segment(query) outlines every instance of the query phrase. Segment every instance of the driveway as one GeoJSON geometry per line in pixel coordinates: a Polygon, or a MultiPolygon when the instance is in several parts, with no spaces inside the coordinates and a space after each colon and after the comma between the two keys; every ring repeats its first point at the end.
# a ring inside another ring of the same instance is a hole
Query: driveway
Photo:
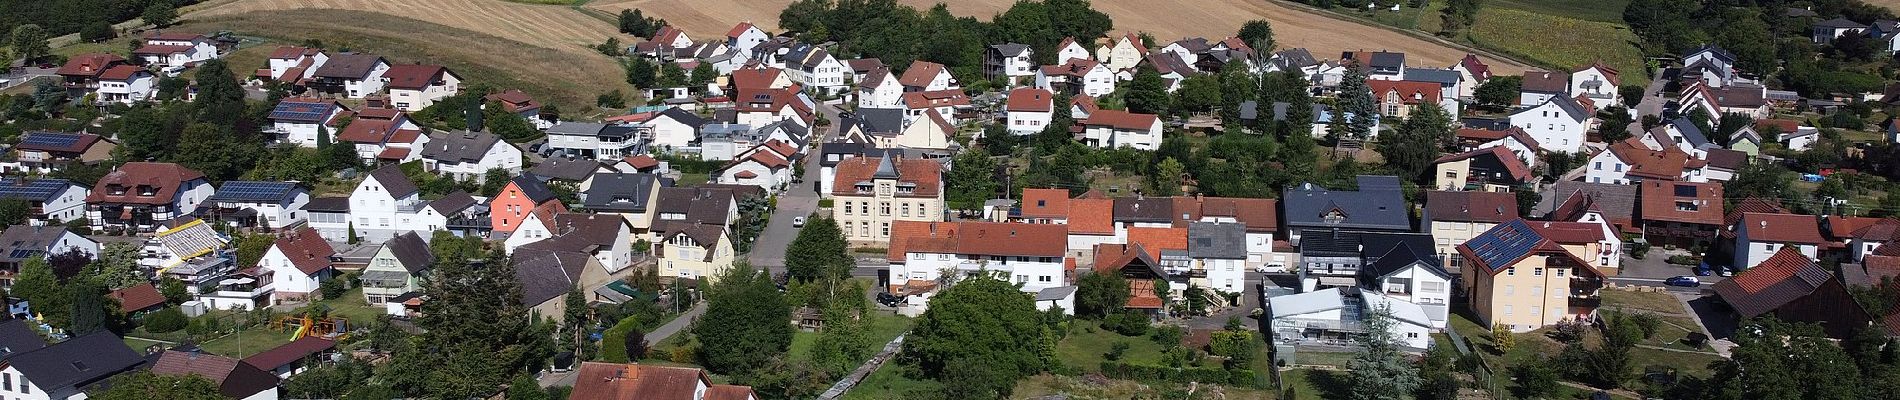
{"type": "Polygon", "coordinates": [[[1664,280],[1677,276],[1695,276],[1692,267],[1670,264],[1665,261],[1671,253],[1662,249],[1652,249],[1646,259],[1622,258],[1622,267],[1617,276],[1609,278],[1610,282],[1625,285],[1664,287],[1673,292],[1688,293],[1698,293],[1705,289],[1709,289],[1713,284],[1727,278],[1714,275],[1697,277],[1702,286],[1694,288],[1663,285],[1664,280]]]}
{"type": "MultiPolygon", "coordinates": [[[[778,195],[777,205],[766,228],[755,241],[747,257],[752,266],[776,273],[783,272],[786,251],[789,244],[797,235],[799,229],[792,226],[795,217],[808,217],[817,210],[819,197],[816,190],[820,175],[820,146],[832,139],[828,128],[815,128],[811,144],[804,154],[802,174],[796,183],[792,184],[785,192],[778,195]]],[[[819,113],[835,121],[840,110],[833,106],[821,102],[816,109],[819,113]]]]}

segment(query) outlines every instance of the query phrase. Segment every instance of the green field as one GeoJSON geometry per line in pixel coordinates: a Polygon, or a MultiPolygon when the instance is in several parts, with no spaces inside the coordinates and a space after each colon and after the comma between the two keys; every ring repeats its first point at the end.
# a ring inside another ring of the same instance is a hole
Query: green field
{"type": "Polygon", "coordinates": [[[1574,0],[1490,0],[1483,3],[1483,7],[1519,10],[1601,22],[1622,23],[1622,12],[1629,0],[1578,1],[1574,0]]]}
{"type": "Polygon", "coordinates": [[[1634,43],[1639,39],[1621,23],[1593,21],[1514,9],[1487,7],[1480,10],[1476,23],[1469,31],[1468,39],[1478,46],[1499,51],[1543,65],[1568,71],[1598,60],[1620,71],[1623,85],[1643,85],[1649,80],[1644,70],[1644,59],[1634,43]]]}

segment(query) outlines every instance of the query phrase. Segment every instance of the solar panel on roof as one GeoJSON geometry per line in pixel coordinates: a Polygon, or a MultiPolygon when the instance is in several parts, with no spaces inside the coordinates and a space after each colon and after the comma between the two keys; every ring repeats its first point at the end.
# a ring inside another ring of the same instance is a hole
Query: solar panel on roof
{"type": "Polygon", "coordinates": [[[1674,194],[1678,197],[1697,197],[1696,186],[1679,184],[1674,186],[1674,194]]]}
{"type": "Polygon", "coordinates": [[[19,145],[26,146],[51,147],[56,148],[69,147],[79,141],[81,136],[78,134],[47,132],[37,132],[26,135],[19,145]]]}
{"type": "Polygon", "coordinates": [[[68,186],[68,181],[56,179],[45,179],[30,181],[23,181],[12,179],[0,179],[0,198],[13,198],[33,200],[47,200],[68,186]]]}
{"type": "Polygon", "coordinates": [[[247,181],[232,181],[217,189],[212,199],[223,201],[276,201],[281,199],[295,187],[293,183],[281,182],[247,181]]]}

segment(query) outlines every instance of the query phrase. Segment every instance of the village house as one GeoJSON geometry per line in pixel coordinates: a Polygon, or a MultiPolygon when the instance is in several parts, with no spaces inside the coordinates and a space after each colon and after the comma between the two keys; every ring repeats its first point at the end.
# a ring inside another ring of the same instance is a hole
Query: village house
{"type": "Polygon", "coordinates": [[[714,281],[732,268],[737,254],[727,224],[715,223],[720,221],[699,222],[689,221],[665,221],[666,226],[661,229],[665,234],[658,237],[651,250],[660,266],[660,273],[664,276],[699,280],[714,281]]]}
{"type": "Polygon", "coordinates": [[[772,194],[785,189],[793,179],[792,174],[795,163],[802,159],[802,155],[788,143],[774,140],[756,145],[742,152],[731,162],[715,171],[716,182],[722,184],[735,184],[756,186],[772,194]]]}
{"type": "Polygon", "coordinates": [[[161,228],[153,233],[153,240],[145,242],[139,264],[141,268],[171,272],[172,269],[194,264],[214,266],[218,263],[210,261],[224,257],[220,252],[231,240],[228,236],[215,230],[211,225],[199,219],[193,219],[177,225],[161,228]]]}
{"type": "Polygon", "coordinates": [[[896,221],[938,222],[944,220],[944,193],[941,167],[938,161],[926,159],[908,159],[891,155],[881,157],[863,156],[842,160],[836,168],[832,196],[835,204],[833,216],[851,245],[862,247],[873,247],[887,244],[892,236],[892,224],[896,221]]]}
{"type": "Polygon", "coordinates": [[[1811,38],[1814,43],[1824,45],[1831,44],[1834,39],[1851,34],[1859,34],[1866,30],[1869,26],[1844,18],[1836,18],[1817,22],[1812,25],[1811,38]]]}
{"type": "Polygon", "coordinates": [[[144,45],[132,51],[133,56],[139,58],[144,65],[164,68],[168,71],[173,71],[221,56],[213,40],[201,34],[155,31],[148,32],[142,39],[144,45]]]}
{"type": "MultiPolygon", "coordinates": [[[[1438,104],[1441,100],[1441,86],[1430,82],[1369,79],[1366,84],[1371,88],[1381,118],[1406,118],[1422,104],[1438,104]]],[[[1448,108],[1444,110],[1448,115],[1453,115],[1454,109],[1448,108]]]]}
{"type": "Polygon", "coordinates": [[[1362,286],[1360,274],[1366,267],[1391,254],[1416,254],[1435,266],[1440,263],[1434,255],[1428,254],[1433,246],[1433,238],[1430,234],[1414,233],[1399,233],[1335,229],[1310,232],[1304,236],[1297,250],[1298,262],[1295,272],[1302,292],[1332,287],[1355,287],[1362,286]],[[1412,249],[1394,253],[1399,247],[1408,247],[1412,249]]]}
{"type": "Polygon", "coordinates": [[[1036,64],[1033,60],[1034,51],[1029,45],[1014,43],[1005,43],[988,46],[985,50],[984,57],[984,78],[992,80],[1002,78],[1009,86],[1013,86],[1034,75],[1036,71],[1036,64]]]}
{"type": "Polygon", "coordinates": [[[1053,115],[1053,95],[1047,90],[1036,88],[1020,88],[1009,91],[1008,100],[1005,106],[1007,126],[1010,133],[1018,135],[1030,135],[1043,131],[1051,122],[1053,115]]]}
{"type": "Polygon", "coordinates": [[[355,114],[348,107],[334,100],[309,97],[288,97],[281,100],[274,107],[268,118],[272,124],[269,130],[276,135],[275,140],[280,143],[289,143],[308,148],[317,148],[320,136],[327,134],[332,135],[331,140],[336,140],[336,135],[341,133],[339,128],[346,119],[355,114]]]}
{"type": "Polygon", "coordinates": [[[23,172],[42,174],[48,174],[61,170],[74,163],[92,164],[111,159],[111,154],[119,146],[112,140],[95,134],[72,132],[29,131],[22,135],[12,148],[14,160],[23,172]]]}
{"type": "Polygon", "coordinates": [[[841,142],[864,143],[880,149],[948,149],[957,130],[943,115],[934,109],[924,110],[922,118],[912,120],[906,119],[902,110],[890,109],[861,109],[858,113],[844,118],[839,126],[840,132],[838,136],[841,142]]]}
{"type": "Polygon", "coordinates": [[[1598,108],[1622,105],[1619,92],[1621,85],[1619,73],[1616,69],[1609,67],[1599,60],[1587,65],[1583,66],[1571,72],[1568,79],[1569,87],[1567,97],[1582,97],[1587,98],[1598,108]]]}
{"type": "Polygon", "coordinates": [[[1672,147],[1694,159],[1707,160],[1709,150],[1720,149],[1720,145],[1712,142],[1699,127],[1687,117],[1679,117],[1652,129],[1638,136],[1638,140],[1642,141],[1645,146],[1653,150],[1662,150],[1667,147],[1672,147]]]}
{"type": "Polygon", "coordinates": [[[1468,99],[1475,98],[1475,92],[1476,88],[1491,78],[1491,72],[1488,66],[1474,54],[1467,54],[1459,63],[1450,67],[1450,69],[1457,72],[1461,78],[1455,95],[1460,99],[1468,99]]]}
{"type": "Polygon", "coordinates": [[[25,202],[29,208],[27,222],[31,225],[42,225],[57,224],[86,217],[86,201],[90,193],[88,188],[64,179],[47,178],[43,179],[33,179],[0,177],[0,199],[15,199],[25,202]]]}
{"type": "Polygon", "coordinates": [[[504,141],[497,135],[491,133],[462,131],[458,132],[438,132],[431,134],[421,153],[424,170],[459,181],[483,181],[490,170],[502,170],[511,175],[519,175],[522,170],[523,155],[520,149],[504,141]]]}
{"type": "Polygon", "coordinates": [[[1728,85],[1720,87],[1714,87],[1698,82],[1683,87],[1679,93],[1676,111],[1682,115],[1688,115],[1699,109],[1713,118],[1733,113],[1746,115],[1752,118],[1763,119],[1772,117],[1772,106],[1766,98],[1766,88],[1758,85],[1728,85]]]}
{"type": "Polygon", "coordinates": [[[1147,53],[1147,46],[1136,33],[1130,32],[1118,38],[1111,39],[1107,38],[1097,39],[1098,45],[1095,51],[1095,60],[1113,71],[1120,71],[1133,68],[1139,64],[1147,53]]]}
{"type": "Polygon", "coordinates": [[[128,61],[122,57],[116,55],[101,53],[87,53],[70,57],[55,73],[64,79],[62,85],[66,90],[69,97],[83,97],[87,94],[96,92],[99,87],[100,77],[106,71],[114,67],[122,65],[128,65],[128,61]]]}
{"type": "Polygon", "coordinates": [[[1548,97],[1540,103],[1527,105],[1528,107],[1509,114],[1510,125],[1525,130],[1545,150],[1556,152],[1576,153],[1582,150],[1586,141],[1586,133],[1594,123],[1595,111],[1572,98],[1560,95],[1548,97]]]}
{"type": "Polygon", "coordinates": [[[195,376],[210,380],[225,398],[247,400],[278,400],[280,378],[255,366],[242,362],[237,359],[194,351],[165,350],[157,355],[150,368],[154,375],[180,378],[195,376]]]}
{"type": "Polygon", "coordinates": [[[97,103],[116,103],[128,105],[153,98],[156,92],[156,76],[144,68],[128,65],[117,65],[102,72],[98,77],[98,86],[93,100],[97,103]]]}
{"type": "Polygon", "coordinates": [[[487,198],[473,196],[463,191],[458,190],[428,203],[417,215],[418,227],[415,231],[424,232],[445,231],[456,237],[488,237],[493,232],[487,198]]]}
{"type": "Polygon", "coordinates": [[[1444,262],[1440,255],[1426,254],[1430,250],[1413,248],[1408,244],[1402,243],[1383,254],[1369,260],[1359,270],[1359,290],[1373,292],[1415,305],[1424,313],[1423,325],[1442,330],[1447,324],[1452,296],[1453,273],[1446,271],[1440,264],[1444,262]]]}
{"type": "Polygon", "coordinates": [[[1740,321],[1771,314],[1782,321],[1820,324],[1830,338],[1846,338],[1875,319],[1855,299],[1855,297],[1836,274],[1793,247],[1785,247],[1773,253],[1756,267],[1741,272],[1733,277],[1714,284],[1712,288],[1721,301],[1734,309],[1734,315],[1740,321]]]}
{"type": "Polygon", "coordinates": [[[878,68],[867,73],[865,77],[859,81],[859,88],[857,94],[857,106],[860,110],[867,109],[895,109],[899,107],[904,87],[898,81],[898,77],[886,68],[878,68]]]}
{"type": "MultiPolygon", "coordinates": [[[[607,274],[623,275],[634,263],[631,226],[622,218],[612,215],[573,213],[564,213],[547,214],[531,214],[526,222],[505,243],[509,253],[541,251],[579,253],[595,259],[594,263],[600,265],[607,274]],[[523,244],[521,238],[535,238],[523,244]]],[[[584,287],[583,291],[589,291],[606,282],[599,282],[584,287]]]]}
{"type": "Polygon", "coordinates": [[[1245,274],[1251,270],[1246,265],[1249,255],[1245,224],[1231,222],[1207,222],[1197,221],[1189,224],[1187,230],[1187,251],[1192,264],[1187,274],[1189,284],[1197,287],[1215,290],[1224,293],[1242,293],[1246,285],[1245,274]]]}
{"type": "Polygon", "coordinates": [[[312,300],[323,281],[333,278],[336,273],[332,263],[336,253],[329,243],[312,228],[304,227],[295,231],[288,232],[278,237],[272,246],[258,261],[258,266],[271,273],[270,284],[277,302],[312,300]]]}
{"type": "Polygon", "coordinates": [[[1676,182],[1658,180],[1640,182],[1638,216],[1641,224],[1643,237],[1652,245],[1685,248],[1705,247],[1712,244],[1724,221],[1723,185],[1714,183],[1676,182]]]}
{"type": "Polygon", "coordinates": [[[535,314],[545,316],[564,315],[566,307],[565,296],[569,291],[579,290],[586,293],[615,280],[614,276],[608,272],[598,259],[582,252],[540,249],[523,249],[510,252],[510,256],[517,268],[516,274],[522,283],[522,304],[535,314]]]}
{"type": "Polygon", "coordinates": [[[905,123],[909,124],[922,119],[929,118],[929,112],[936,112],[938,117],[951,124],[960,122],[954,118],[960,113],[972,109],[973,105],[970,98],[959,89],[948,89],[938,91],[908,92],[901,96],[901,100],[905,113],[905,123]]]}
{"type": "Polygon", "coordinates": [[[1436,188],[1442,190],[1472,190],[1492,192],[1508,192],[1527,184],[1536,182],[1536,177],[1528,167],[1519,158],[1504,147],[1489,147],[1461,153],[1447,155],[1434,160],[1436,171],[1436,188]]]}
{"type": "Polygon", "coordinates": [[[1419,305],[1384,295],[1375,291],[1348,288],[1329,289],[1269,298],[1267,324],[1277,338],[1296,343],[1335,346],[1357,346],[1367,320],[1378,316],[1380,312],[1389,313],[1391,333],[1407,353],[1421,353],[1431,346],[1433,325],[1419,305]]]}
{"type": "Polygon", "coordinates": [[[370,172],[366,178],[356,186],[349,198],[350,227],[357,237],[370,243],[383,243],[403,231],[415,230],[415,216],[428,204],[420,200],[418,186],[401,171],[398,165],[390,164],[370,172]]]}
{"type": "Polygon", "coordinates": [[[146,362],[140,355],[124,344],[123,339],[111,332],[101,331],[78,336],[59,343],[47,344],[38,337],[15,339],[6,344],[9,351],[0,367],[0,375],[9,380],[17,376],[19,386],[0,385],[0,396],[22,399],[87,399],[86,389],[106,382],[114,376],[134,370],[146,362]]]}
{"type": "Polygon", "coordinates": [[[1458,149],[1462,151],[1469,151],[1492,147],[1503,147],[1518,158],[1528,169],[1536,166],[1542,150],[1539,143],[1521,128],[1507,125],[1501,129],[1492,129],[1481,127],[1463,127],[1456,130],[1454,134],[1458,149]]]}
{"type": "Polygon", "coordinates": [[[438,65],[405,64],[390,67],[383,75],[384,86],[388,89],[390,103],[396,108],[404,111],[413,112],[419,111],[442,99],[456,95],[460,90],[461,77],[448,68],[438,65]]]}
{"type": "Polygon", "coordinates": [[[1425,195],[1426,201],[1421,212],[1421,225],[1434,239],[1434,254],[1444,261],[1443,269],[1453,273],[1462,273],[1463,259],[1457,256],[1457,246],[1501,223],[1519,218],[1519,208],[1514,195],[1506,193],[1464,191],[1427,191],[1425,195]]]}
{"type": "Polygon", "coordinates": [[[868,77],[871,72],[881,69],[889,70],[881,59],[870,57],[864,58],[843,60],[842,62],[847,66],[851,73],[851,82],[864,82],[868,77]]]}
{"type": "Polygon", "coordinates": [[[694,187],[663,187],[658,189],[652,227],[646,238],[650,241],[657,241],[658,238],[669,234],[668,229],[682,228],[698,224],[708,224],[724,226],[730,226],[739,219],[739,203],[745,198],[755,198],[763,196],[764,192],[727,185],[709,185],[694,187]]]}
{"type": "Polygon", "coordinates": [[[100,243],[62,227],[47,226],[13,225],[0,232],[0,250],[5,250],[5,254],[0,254],[0,286],[10,288],[20,269],[27,260],[39,257],[50,257],[71,252],[79,252],[96,258],[102,252],[100,243]]]}
{"type": "Polygon", "coordinates": [[[1357,191],[1332,190],[1310,183],[1286,189],[1280,201],[1285,211],[1281,219],[1285,227],[1280,230],[1287,233],[1292,245],[1300,246],[1303,232],[1310,230],[1327,231],[1342,229],[1376,232],[1412,232],[1411,223],[1398,177],[1361,175],[1357,177],[1357,191]]]}
{"type": "Polygon", "coordinates": [[[1394,81],[1405,80],[1405,54],[1399,52],[1358,50],[1360,51],[1344,51],[1339,59],[1344,63],[1350,64],[1363,71],[1369,81],[1381,80],[1388,81],[1394,81]]]}
{"type": "MultiPolygon", "coordinates": [[[[382,244],[371,258],[360,276],[365,301],[372,305],[382,305],[407,294],[416,292],[422,289],[422,282],[435,260],[425,240],[415,232],[405,232],[382,244]]],[[[397,312],[390,315],[403,316],[397,312]]],[[[401,310],[400,306],[391,310],[401,310]]]]}
{"type": "Polygon", "coordinates": [[[669,149],[684,148],[697,141],[700,128],[711,122],[697,115],[677,107],[672,107],[661,111],[640,123],[651,139],[650,145],[659,149],[669,149]]]}
{"type": "Polygon", "coordinates": [[[809,127],[815,120],[814,108],[815,102],[797,90],[797,85],[790,88],[778,89],[742,89],[738,91],[733,109],[737,114],[736,118],[728,122],[756,126],[761,126],[784,120],[795,120],[809,127]]]}
{"type": "Polygon", "coordinates": [[[576,382],[570,397],[577,400],[620,399],[685,400],[755,400],[759,398],[749,386],[715,384],[703,370],[696,368],[633,364],[621,364],[587,361],[579,365],[576,382]]]}
{"type": "Polygon", "coordinates": [[[1163,129],[1161,120],[1156,115],[1135,113],[1118,110],[1099,110],[1090,114],[1088,118],[1078,121],[1083,127],[1083,143],[1092,147],[1105,148],[1130,147],[1139,150],[1153,150],[1158,148],[1162,141],[1163,129]]]}
{"type": "Polygon", "coordinates": [[[961,222],[946,222],[899,220],[892,225],[887,257],[890,267],[887,278],[893,293],[906,298],[912,308],[918,312],[928,306],[928,300],[943,280],[985,274],[1019,286],[1023,292],[1035,293],[1067,285],[1064,256],[1067,226],[1055,224],[1027,224],[967,221],[961,222]],[[947,272],[959,276],[941,276],[947,272]]]}
{"type": "Polygon", "coordinates": [[[226,181],[205,202],[205,211],[200,213],[210,220],[220,222],[232,227],[245,228],[259,228],[273,230],[303,224],[307,217],[303,207],[311,200],[309,190],[293,182],[269,181],[226,181]]]}
{"type": "Polygon", "coordinates": [[[314,81],[308,86],[321,92],[342,96],[353,99],[360,99],[382,91],[385,83],[383,77],[392,65],[380,56],[356,53],[340,53],[330,58],[315,70],[313,74],[314,81]]]}
{"type": "Polygon", "coordinates": [[[563,121],[547,129],[546,152],[603,161],[619,159],[626,156],[644,153],[647,143],[640,133],[638,127],[584,122],[563,121]]]}
{"type": "Polygon", "coordinates": [[[1466,265],[1462,273],[1465,290],[1481,326],[1502,326],[1515,332],[1523,332],[1569,320],[1593,317],[1602,300],[1598,295],[1607,275],[1578,254],[1592,256],[1590,249],[1598,240],[1596,227],[1588,224],[1557,222],[1534,222],[1518,219],[1496,226],[1457,247],[1466,265]]]}
{"type": "Polygon", "coordinates": [[[628,221],[636,234],[644,234],[651,226],[660,189],[665,182],[656,174],[623,172],[597,173],[591,178],[591,186],[581,195],[584,208],[593,212],[620,215],[628,221]]]}
{"type": "Polygon", "coordinates": [[[278,46],[271,54],[267,60],[267,68],[258,70],[255,75],[259,80],[268,80],[290,84],[296,86],[303,86],[307,80],[313,78],[317,69],[327,62],[330,57],[322,49],[298,46],[278,46]]]}
{"type": "Polygon", "coordinates": [[[755,48],[771,39],[771,36],[750,22],[740,22],[726,33],[727,45],[743,54],[748,54],[755,48]]]}
{"type": "Polygon", "coordinates": [[[429,137],[423,134],[421,128],[402,111],[391,109],[368,108],[356,112],[355,118],[335,136],[337,144],[348,143],[353,145],[359,158],[365,163],[375,165],[383,162],[402,163],[421,159],[420,150],[426,144],[429,137]]]}
{"type": "Polygon", "coordinates": [[[1774,256],[1785,247],[1790,247],[1810,259],[1818,260],[1820,246],[1827,241],[1821,234],[1817,218],[1811,215],[1745,212],[1732,227],[1735,239],[1732,265],[1741,271],[1754,268],[1774,256]]]}
{"type": "Polygon", "coordinates": [[[175,219],[195,213],[206,199],[210,198],[216,190],[202,173],[171,163],[129,162],[100,178],[86,198],[87,220],[95,230],[122,229],[130,231],[149,232],[175,219]]]}
{"type": "Polygon", "coordinates": [[[1066,64],[1073,60],[1081,59],[1093,61],[1093,58],[1088,49],[1076,41],[1074,37],[1065,37],[1056,47],[1056,56],[1053,61],[1058,65],[1066,64]]]}
{"type": "Polygon", "coordinates": [[[792,81],[826,96],[839,94],[849,90],[845,78],[849,73],[845,65],[823,48],[812,44],[797,43],[784,56],[784,70],[792,81]]]}
{"type": "Polygon", "coordinates": [[[527,222],[529,214],[539,214],[545,217],[554,213],[566,212],[567,208],[548,185],[533,174],[523,174],[513,177],[489,203],[491,226],[491,232],[503,234],[511,233],[527,222]]]}
{"type": "Polygon", "coordinates": [[[1673,146],[1653,151],[1636,138],[1610,144],[1607,149],[1590,158],[1584,178],[1587,183],[1625,184],[1638,183],[1648,180],[1665,181],[1699,181],[1701,167],[1706,161],[1696,159],[1673,146]]]}
{"type": "Polygon", "coordinates": [[[1569,97],[1569,74],[1546,71],[1526,71],[1522,76],[1519,99],[1516,106],[1523,107],[1535,107],[1545,103],[1556,97],[1569,97]]]}
{"type": "Polygon", "coordinates": [[[1037,67],[1032,83],[1038,88],[1054,92],[1068,93],[1072,96],[1106,96],[1115,90],[1117,79],[1113,71],[1098,62],[1085,58],[1076,58],[1057,65],[1048,65],[1037,67]]]}

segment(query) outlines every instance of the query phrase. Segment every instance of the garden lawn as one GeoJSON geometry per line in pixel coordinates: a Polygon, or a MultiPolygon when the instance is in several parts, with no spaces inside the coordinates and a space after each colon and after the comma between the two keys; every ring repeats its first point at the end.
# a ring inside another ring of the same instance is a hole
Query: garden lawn
{"type": "Polygon", "coordinates": [[[282,345],[290,342],[292,333],[288,330],[282,331],[271,330],[260,326],[247,329],[240,332],[205,342],[200,347],[207,353],[241,359],[282,345]]]}
{"type": "MultiPolygon", "coordinates": [[[[893,339],[910,329],[913,323],[911,318],[884,311],[871,311],[865,315],[866,320],[865,327],[868,339],[869,354],[874,354],[879,351],[893,339]]],[[[801,331],[794,332],[793,340],[787,354],[789,361],[810,360],[812,349],[821,333],[801,331]]]]}
{"type": "Polygon", "coordinates": [[[1078,319],[1073,322],[1067,337],[1057,344],[1057,357],[1065,366],[1086,372],[1099,372],[1101,363],[1106,360],[1105,355],[1111,348],[1115,342],[1127,342],[1130,346],[1119,361],[1137,364],[1160,365],[1163,348],[1147,336],[1131,337],[1101,328],[1097,322],[1078,319]]]}
{"type": "Polygon", "coordinates": [[[1602,290],[1601,295],[1603,308],[1623,308],[1667,314],[1682,315],[1686,313],[1683,303],[1673,295],[1665,292],[1650,292],[1615,290],[1602,290]]]}
{"type": "Polygon", "coordinates": [[[1599,60],[1620,71],[1623,85],[1642,85],[1648,82],[1641,53],[1634,44],[1637,40],[1633,33],[1620,23],[1600,22],[1520,10],[1484,7],[1479,12],[1476,22],[1469,32],[1468,39],[1476,45],[1527,59],[1550,68],[1561,69],[1566,72],[1599,60]],[[1550,32],[1553,34],[1526,34],[1530,32],[1550,32]]]}
{"type": "Polygon", "coordinates": [[[336,299],[329,299],[315,302],[308,306],[299,309],[298,313],[310,307],[321,305],[330,308],[329,315],[334,318],[345,318],[350,324],[350,329],[355,329],[356,326],[365,326],[372,321],[387,313],[385,309],[368,304],[364,299],[361,288],[352,289],[336,299]]]}
{"type": "Polygon", "coordinates": [[[870,374],[841,398],[847,400],[864,400],[904,398],[905,394],[920,391],[927,391],[934,392],[940,390],[941,385],[934,381],[913,379],[906,376],[906,371],[915,369],[898,363],[889,363],[870,374]]]}
{"type": "Polygon", "coordinates": [[[1498,8],[1527,11],[1561,17],[1575,18],[1584,20],[1619,24],[1623,23],[1622,12],[1630,0],[1609,0],[1587,1],[1563,0],[1489,0],[1484,3],[1483,8],[1498,8]]]}

